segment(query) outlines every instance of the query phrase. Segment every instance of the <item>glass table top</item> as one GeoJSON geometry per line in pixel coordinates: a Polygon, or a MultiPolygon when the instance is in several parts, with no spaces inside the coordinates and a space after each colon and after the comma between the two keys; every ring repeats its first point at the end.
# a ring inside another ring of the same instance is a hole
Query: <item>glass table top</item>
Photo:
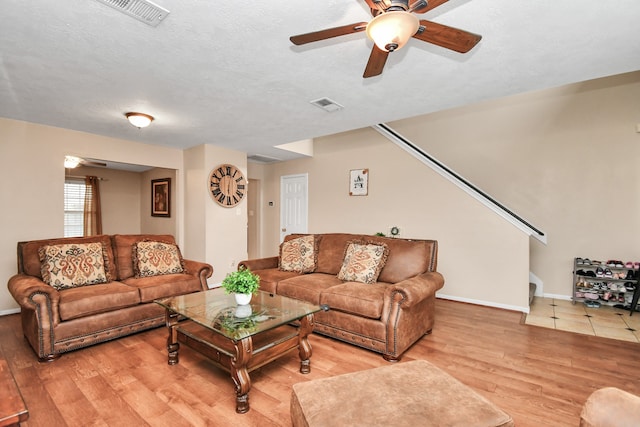
{"type": "Polygon", "coordinates": [[[224,289],[216,288],[211,290],[156,300],[158,304],[230,339],[237,340],[286,324],[321,310],[320,306],[315,305],[289,298],[276,295],[261,291],[253,295],[250,304],[241,306],[236,304],[234,295],[225,293],[224,289]]]}

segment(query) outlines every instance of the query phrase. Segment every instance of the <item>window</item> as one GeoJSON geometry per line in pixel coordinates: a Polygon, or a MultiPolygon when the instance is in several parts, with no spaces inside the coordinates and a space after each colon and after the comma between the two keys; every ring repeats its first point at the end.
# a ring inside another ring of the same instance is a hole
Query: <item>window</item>
{"type": "Polygon", "coordinates": [[[64,237],[79,237],[83,236],[84,224],[84,209],[85,187],[84,179],[66,178],[64,188],[64,237]]]}

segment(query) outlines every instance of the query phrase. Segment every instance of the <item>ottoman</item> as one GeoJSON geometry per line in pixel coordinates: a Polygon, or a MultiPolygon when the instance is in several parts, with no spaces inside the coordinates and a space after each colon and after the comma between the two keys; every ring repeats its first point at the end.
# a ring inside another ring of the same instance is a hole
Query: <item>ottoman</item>
{"type": "Polygon", "coordinates": [[[512,418],[486,399],[443,371],[426,361],[418,360],[296,384],[293,387],[291,402],[291,416],[293,427],[348,426],[434,426],[484,427],[515,426],[512,418]]]}

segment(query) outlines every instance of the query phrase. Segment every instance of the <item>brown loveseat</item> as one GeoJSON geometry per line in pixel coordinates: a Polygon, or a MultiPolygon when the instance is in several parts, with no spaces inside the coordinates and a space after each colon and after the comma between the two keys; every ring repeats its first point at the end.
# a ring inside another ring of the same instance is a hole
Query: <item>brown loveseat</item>
{"type": "Polygon", "coordinates": [[[298,234],[286,236],[281,247],[281,255],[284,243],[302,237],[314,236],[315,264],[305,273],[282,270],[281,256],[239,262],[239,268],[247,267],[259,276],[261,290],[329,307],[329,310],[316,313],[314,331],[359,346],[381,353],[386,360],[395,361],[414,343],[424,335],[431,332],[434,323],[435,293],[444,286],[443,276],[437,272],[437,240],[414,240],[352,234],[333,234],[302,235],[298,234]],[[355,241],[386,245],[388,252],[379,275],[373,284],[339,279],[348,244],[355,241]]]}
{"type": "Polygon", "coordinates": [[[176,245],[172,235],[101,235],[92,237],[65,238],[20,242],[17,247],[18,271],[8,282],[9,291],[21,307],[23,333],[41,361],[53,360],[63,353],[144,330],[163,325],[165,310],[152,301],[156,299],[208,289],[206,279],[212,275],[214,269],[209,264],[188,260],[183,261],[184,272],[138,277],[146,274],[134,275],[134,244],[147,241],[155,241],[176,245]],[[42,248],[75,244],[87,246],[92,243],[101,244],[107,283],[67,288],[59,290],[44,282],[41,268],[42,248]]]}

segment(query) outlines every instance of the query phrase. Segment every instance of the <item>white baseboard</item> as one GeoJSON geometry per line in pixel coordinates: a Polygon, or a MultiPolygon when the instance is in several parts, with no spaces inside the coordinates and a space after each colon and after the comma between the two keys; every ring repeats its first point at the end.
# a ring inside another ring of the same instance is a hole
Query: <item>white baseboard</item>
{"type": "Polygon", "coordinates": [[[573,298],[569,295],[550,294],[544,294],[544,297],[547,298],[551,298],[561,300],[566,300],[571,301],[572,299],[573,298]]]}
{"type": "Polygon", "coordinates": [[[478,300],[440,294],[436,294],[437,298],[445,299],[455,301],[468,303],[472,304],[504,309],[508,310],[521,312],[529,314],[529,306],[516,306],[503,304],[487,301],[478,300]]]}
{"type": "Polygon", "coordinates": [[[4,310],[0,310],[0,316],[8,315],[12,314],[16,314],[21,312],[20,308],[13,308],[15,309],[4,310]]]}

